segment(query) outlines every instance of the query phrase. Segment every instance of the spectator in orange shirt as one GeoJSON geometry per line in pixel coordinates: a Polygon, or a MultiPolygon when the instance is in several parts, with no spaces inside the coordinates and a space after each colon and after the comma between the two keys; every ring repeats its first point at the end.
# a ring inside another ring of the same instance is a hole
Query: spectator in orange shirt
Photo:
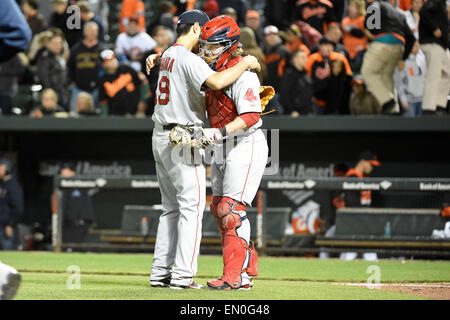
{"type": "Polygon", "coordinates": [[[264,85],[272,86],[275,90],[276,94],[274,98],[268,103],[268,110],[275,109],[281,114],[284,112],[281,104],[279,101],[279,96],[278,92],[280,88],[280,81],[284,73],[285,69],[290,62],[290,53],[286,47],[282,43],[281,37],[279,35],[278,27],[271,25],[265,27],[264,31],[265,37],[264,49],[265,59],[268,74],[264,85]]]}
{"type": "Polygon", "coordinates": [[[145,11],[144,2],[141,0],[123,0],[120,13],[119,24],[120,32],[122,33],[126,32],[126,27],[129,21],[129,19],[133,17],[138,19],[139,27],[140,31],[143,32],[145,31],[145,11]]]}
{"type": "Polygon", "coordinates": [[[305,52],[308,57],[310,54],[310,49],[304,44],[299,26],[292,24],[285,32],[281,34],[282,37],[285,41],[284,46],[292,53],[299,49],[305,52]]]}
{"type": "Polygon", "coordinates": [[[344,55],[333,51],[334,47],[334,43],[330,40],[324,37],[319,41],[319,51],[310,55],[305,68],[313,82],[314,94],[314,100],[316,107],[315,114],[324,114],[329,110],[327,109],[328,91],[329,80],[331,77],[331,65],[333,61],[340,60],[342,61],[346,76],[347,75],[353,75],[348,61],[344,55]]]}
{"type": "Polygon", "coordinates": [[[348,11],[348,16],[343,19],[341,25],[343,32],[343,44],[349,52],[350,62],[353,71],[357,72],[360,70],[364,54],[367,47],[367,38],[364,31],[366,26],[364,24],[366,12],[364,0],[350,0],[348,11]]]}
{"type": "Polygon", "coordinates": [[[125,64],[120,65],[112,50],[103,50],[100,54],[100,56],[105,73],[99,80],[99,93],[100,109],[103,115],[118,115],[133,116],[138,114],[140,110],[138,109],[139,103],[141,100],[141,85],[142,81],[137,72],[131,67],[125,64]]]}
{"type": "MultiPolygon", "coordinates": [[[[346,48],[341,42],[342,36],[342,32],[338,24],[333,24],[329,26],[327,31],[325,35],[325,38],[333,43],[334,49],[333,47],[333,51],[341,54],[345,56],[348,61],[350,60],[349,54],[347,49],[346,48]]],[[[314,53],[318,51],[318,45],[315,46],[311,48],[311,53],[314,53]]]]}
{"type": "Polygon", "coordinates": [[[307,23],[317,30],[323,35],[326,34],[329,25],[335,23],[336,19],[334,15],[333,5],[330,1],[326,0],[300,0],[296,2],[294,10],[292,12],[291,20],[296,21],[300,20],[307,23]]]}
{"type": "Polygon", "coordinates": [[[407,11],[405,10],[410,10],[412,6],[412,2],[414,1],[411,0],[399,0],[398,3],[399,8],[402,10],[407,11]]]}

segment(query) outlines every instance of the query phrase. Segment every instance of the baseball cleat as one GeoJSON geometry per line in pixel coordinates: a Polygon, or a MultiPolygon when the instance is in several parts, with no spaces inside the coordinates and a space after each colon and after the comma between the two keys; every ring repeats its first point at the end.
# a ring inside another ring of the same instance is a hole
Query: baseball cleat
{"type": "Polygon", "coordinates": [[[204,286],[193,281],[192,282],[191,284],[186,286],[174,284],[170,284],[170,288],[173,289],[177,290],[190,289],[200,289],[204,288],[204,286]]]}
{"type": "Polygon", "coordinates": [[[244,285],[243,285],[236,289],[237,290],[243,290],[247,291],[251,290],[251,289],[253,285],[252,281],[251,283],[244,285]]]}
{"type": "Polygon", "coordinates": [[[215,280],[209,281],[207,283],[209,289],[216,290],[231,290],[231,286],[220,278],[215,280]]]}
{"type": "Polygon", "coordinates": [[[150,285],[153,287],[169,287],[171,278],[170,279],[170,275],[169,277],[164,278],[160,280],[150,280],[150,285]]]}
{"type": "Polygon", "coordinates": [[[13,268],[6,265],[0,263],[1,270],[0,271],[0,300],[12,300],[15,295],[20,285],[21,279],[21,275],[13,268]]]}
{"type": "Polygon", "coordinates": [[[253,288],[254,283],[253,279],[250,279],[250,282],[248,284],[240,286],[240,287],[236,289],[238,290],[251,290],[252,286],[253,288]]]}
{"type": "Polygon", "coordinates": [[[228,283],[224,282],[220,277],[219,279],[207,282],[208,288],[214,290],[251,290],[251,288],[254,284],[253,279],[251,279],[249,283],[245,285],[242,285],[236,288],[231,287],[228,283]]]}

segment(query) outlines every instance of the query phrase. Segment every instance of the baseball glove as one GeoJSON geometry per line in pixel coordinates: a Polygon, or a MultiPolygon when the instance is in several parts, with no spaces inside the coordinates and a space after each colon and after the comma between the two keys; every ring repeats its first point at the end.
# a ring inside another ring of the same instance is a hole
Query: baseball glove
{"type": "Polygon", "coordinates": [[[198,148],[202,148],[204,149],[222,139],[222,135],[218,129],[212,128],[207,128],[205,129],[201,127],[176,125],[169,133],[169,138],[172,145],[175,146],[198,148]]]}
{"type": "Polygon", "coordinates": [[[174,146],[180,146],[182,147],[187,146],[191,146],[192,136],[194,131],[193,127],[183,126],[176,125],[176,126],[171,129],[169,133],[169,139],[173,147],[174,146]]]}
{"type": "Polygon", "coordinates": [[[262,113],[264,111],[266,106],[269,102],[275,95],[275,91],[273,87],[271,86],[260,86],[259,92],[261,104],[261,109],[262,113]]]}

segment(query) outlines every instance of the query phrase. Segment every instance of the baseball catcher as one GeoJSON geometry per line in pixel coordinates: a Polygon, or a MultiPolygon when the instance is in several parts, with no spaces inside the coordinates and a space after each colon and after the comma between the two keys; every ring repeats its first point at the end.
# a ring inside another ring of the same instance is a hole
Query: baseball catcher
{"type": "MultiPolygon", "coordinates": [[[[179,132],[178,128],[172,132],[174,138],[182,144],[189,143],[194,147],[213,146],[214,152],[211,167],[211,181],[213,193],[213,202],[210,207],[211,212],[216,219],[222,236],[223,258],[223,271],[222,276],[207,283],[210,289],[223,290],[237,289],[242,290],[250,290],[253,284],[253,277],[258,275],[258,265],[257,254],[253,244],[250,240],[250,223],[246,214],[246,206],[251,205],[259,186],[268,157],[268,146],[264,135],[259,128],[262,124],[260,116],[263,109],[274,93],[272,87],[260,87],[258,77],[254,72],[246,71],[230,86],[221,90],[208,90],[205,95],[208,118],[211,128],[205,129],[199,128],[185,129],[188,134],[179,132]]],[[[200,39],[200,54],[213,70],[220,71],[230,68],[242,59],[239,43],[240,33],[238,26],[230,17],[221,15],[211,20],[203,26],[200,39]]]]}

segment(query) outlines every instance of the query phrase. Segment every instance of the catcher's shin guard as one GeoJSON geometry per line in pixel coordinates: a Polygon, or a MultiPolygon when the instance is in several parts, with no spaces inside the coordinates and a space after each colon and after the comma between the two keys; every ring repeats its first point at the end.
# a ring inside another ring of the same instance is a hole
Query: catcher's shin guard
{"type": "Polygon", "coordinates": [[[243,271],[246,271],[249,276],[258,276],[258,266],[259,268],[258,259],[257,252],[256,252],[254,244],[251,240],[246,248],[249,252],[250,255],[249,260],[248,267],[243,271]]]}
{"type": "Polygon", "coordinates": [[[224,231],[223,238],[223,260],[224,264],[222,280],[227,283],[233,288],[239,288],[241,285],[241,273],[246,272],[249,267],[249,245],[250,232],[249,221],[245,221],[247,218],[244,205],[228,197],[223,197],[217,206],[217,214],[221,219],[222,227],[224,231]],[[244,222],[246,223],[246,228],[238,229],[242,227],[244,222]]]}

